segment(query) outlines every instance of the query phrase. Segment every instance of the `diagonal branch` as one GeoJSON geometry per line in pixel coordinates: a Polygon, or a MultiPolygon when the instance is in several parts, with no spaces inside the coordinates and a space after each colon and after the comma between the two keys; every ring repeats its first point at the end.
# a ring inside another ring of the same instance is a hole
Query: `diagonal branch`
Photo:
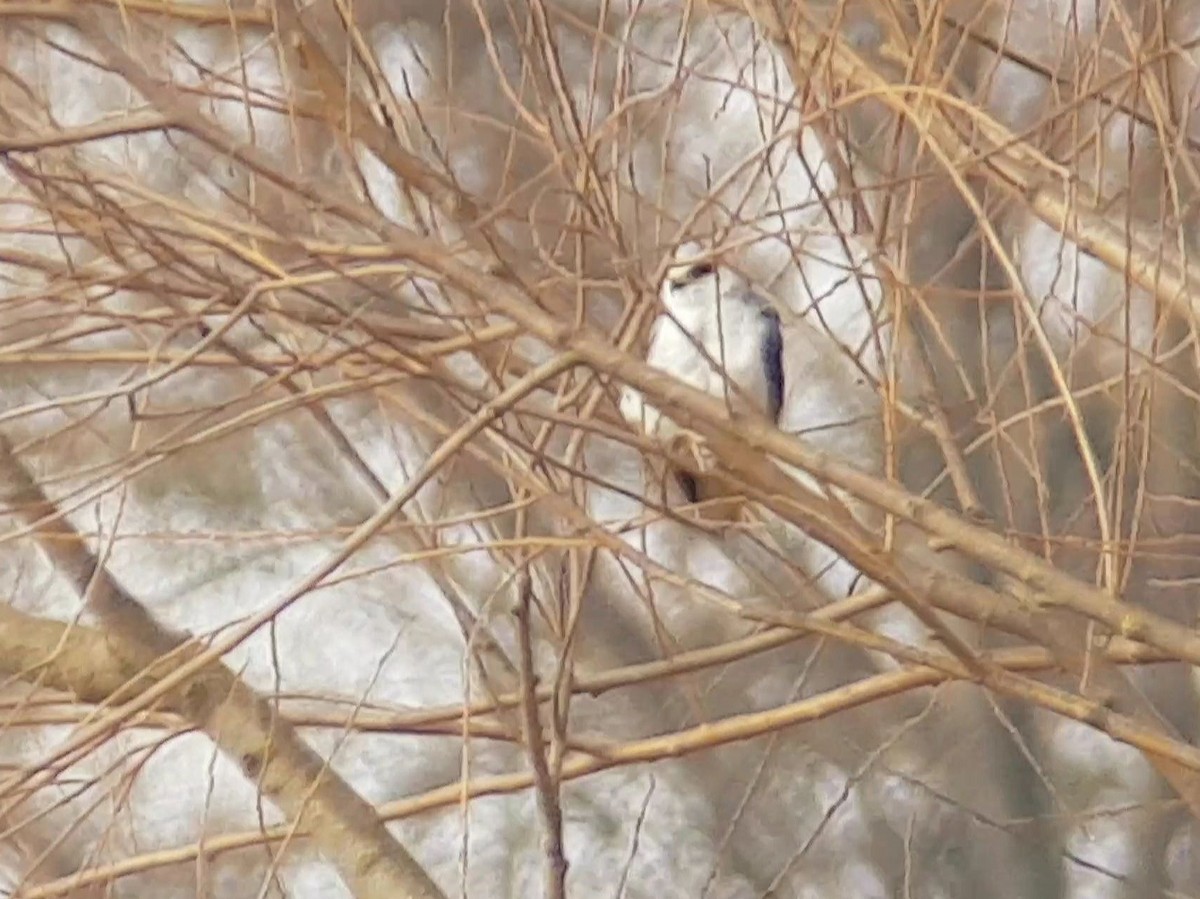
{"type": "MultiPolygon", "coordinates": [[[[1144,641],[1192,664],[1200,664],[1200,635],[1144,608],[1137,608],[1060,571],[1002,537],[887,482],[813,449],[805,442],[781,432],[762,416],[747,414],[731,421],[721,400],[668,377],[630,356],[589,327],[574,327],[545,312],[509,284],[458,262],[435,242],[402,228],[392,227],[387,234],[397,251],[444,276],[451,284],[477,297],[487,297],[493,308],[560,351],[576,353],[582,361],[633,386],[682,425],[696,431],[718,449],[718,458],[730,473],[748,484],[758,483],[764,457],[773,457],[863,502],[890,513],[1009,577],[1022,588],[1023,598],[1038,606],[1058,607],[1104,625],[1116,633],[1144,641]]],[[[801,498],[794,487],[780,494],[755,497],[806,531],[818,523],[826,532],[813,535],[862,568],[888,574],[850,532],[805,515],[812,501],[801,498]]],[[[1200,787],[1194,774],[1162,756],[1152,760],[1192,807],[1200,809],[1200,787]]],[[[913,610],[922,608],[919,592],[905,589],[909,576],[901,574],[899,583],[887,584],[909,594],[907,603],[913,610]]],[[[1107,687],[1125,698],[1129,696],[1114,671],[1107,687]]],[[[1141,707],[1129,709],[1149,724],[1141,707]]],[[[1055,649],[1061,652],[1069,648],[1056,638],[1055,649]]]]}
{"type": "MultiPolygon", "coordinates": [[[[219,660],[213,660],[175,692],[175,707],[202,730],[282,811],[304,826],[359,899],[444,899],[443,894],[415,860],[391,834],[373,808],[330,768],[326,760],[310,748],[287,721],[281,720],[272,705],[256,693],[219,660]]],[[[179,661],[199,654],[200,647],[165,628],[108,573],[14,454],[6,441],[0,439],[0,474],[8,481],[6,503],[30,524],[39,540],[42,551],[87,602],[104,626],[112,652],[126,680],[139,676],[169,654],[179,661]]]]}
{"type": "Polygon", "coordinates": [[[844,40],[832,39],[807,25],[800,14],[785,23],[775,4],[754,0],[713,0],[714,6],[748,15],[778,44],[785,48],[799,84],[806,74],[798,69],[801,56],[818,62],[831,77],[877,99],[902,118],[914,121],[955,165],[980,165],[988,171],[994,183],[1023,200],[1037,217],[1155,297],[1162,306],[1194,322],[1199,314],[1194,298],[1200,279],[1200,268],[1146,228],[1137,226],[1119,204],[1101,204],[1085,189],[1072,187],[1070,181],[1079,177],[1079,172],[1068,173],[1041,155],[1029,141],[1020,138],[983,111],[973,107],[969,112],[974,134],[988,137],[987,146],[971,145],[946,110],[928,101],[917,108],[905,86],[893,84],[866,62],[844,40]]]}
{"type": "MultiPolygon", "coordinates": [[[[681,731],[612,746],[602,755],[581,754],[565,761],[558,776],[567,782],[612,768],[679,757],[820,720],[856,708],[942,683],[955,676],[970,677],[970,671],[947,656],[938,654],[938,666],[951,665],[953,673],[919,665],[877,675],[766,711],[737,715],[681,731]]],[[[190,862],[203,855],[209,856],[295,837],[296,829],[289,825],[225,834],[175,849],[136,856],[52,881],[27,892],[24,899],[49,899],[66,896],[84,885],[102,884],[151,869],[190,862]]],[[[1165,738],[1105,709],[1102,704],[1029,681],[1022,688],[1028,698],[1067,717],[1101,729],[1118,740],[1180,759],[1180,763],[1200,768],[1200,753],[1193,747],[1165,738]]],[[[452,806],[467,798],[513,794],[535,785],[535,775],[529,771],[482,777],[450,784],[381,806],[378,812],[388,820],[397,820],[452,806]]],[[[1056,663],[1049,654],[1039,649],[1013,649],[988,654],[990,666],[1013,673],[1052,669],[1056,663]]],[[[1110,646],[1105,654],[1115,662],[1146,662],[1154,659],[1140,647],[1122,642],[1110,646]]]]}

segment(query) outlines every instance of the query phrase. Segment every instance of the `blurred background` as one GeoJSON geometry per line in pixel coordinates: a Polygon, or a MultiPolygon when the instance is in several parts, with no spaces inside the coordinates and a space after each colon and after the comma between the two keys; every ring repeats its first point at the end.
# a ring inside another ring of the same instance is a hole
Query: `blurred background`
{"type": "Polygon", "coordinates": [[[1195,0],[815,1],[703,0],[0,0],[0,895],[18,897],[679,897],[1200,897],[1196,594],[1200,581],[1200,377],[1193,264],[1200,171],[1200,7],[1195,0]],[[645,361],[667,263],[686,239],[745,277],[781,317],[785,391],[777,427],[691,395],[645,361]],[[621,419],[616,400],[631,384],[706,440],[728,507],[690,507],[672,476],[671,450],[621,419]]]}

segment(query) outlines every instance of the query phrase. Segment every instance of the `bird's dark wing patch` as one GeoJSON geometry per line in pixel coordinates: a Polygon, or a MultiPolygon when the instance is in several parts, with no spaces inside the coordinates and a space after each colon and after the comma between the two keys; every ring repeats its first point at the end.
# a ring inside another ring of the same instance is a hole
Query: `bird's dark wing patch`
{"type": "Polygon", "coordinates": [[[695,477],[689,473],[680,470],[678,477],[680,487],[688,504],[696,504],[699,500],[699,487],[695,477]]]}
{"type": "Polygon", "coordinates": [[[763,372],[767,387],[768,415],[777,422],[782,408],[784,396],[783,347],[782,330],[778,314],[774,309],[766,308],[762,312],[764,327],[761,345],[763,372]]]}

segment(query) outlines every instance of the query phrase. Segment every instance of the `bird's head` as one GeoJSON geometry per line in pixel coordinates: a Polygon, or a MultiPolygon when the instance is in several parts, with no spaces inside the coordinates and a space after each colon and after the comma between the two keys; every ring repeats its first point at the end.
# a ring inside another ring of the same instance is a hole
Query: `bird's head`
{"type": "Polygon", "coordinates": [[[713,314],[718,305],[731,300],[759,302],[745,277],[722,261],[711,249],[693,240],[680,245],[674,253],[660,287],[660,297],[665,308],[674,314],[689,320],[695,320],[696,316],[706,317],[713,314]]]}
{"type": "MultiPolygon", "coordinates": [[[[713,253],[695,241],[686,241],[675,250],[660,289],[661,298],[668,307],[673,306],[685,297],[694,296],[699,293],[706,295],[717,290],[717,279],[719,266],[713,253]]],[[[725,276],[725,271],[721,268],[721,275],[725,276]]]]}

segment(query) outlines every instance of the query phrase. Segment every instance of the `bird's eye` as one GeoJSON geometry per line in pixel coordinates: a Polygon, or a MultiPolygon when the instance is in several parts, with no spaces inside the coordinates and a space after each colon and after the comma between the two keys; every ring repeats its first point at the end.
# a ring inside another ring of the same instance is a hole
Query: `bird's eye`
{"type": "Polygon", "coordinates": [[[713,264],[705,262],[706,263],[698,263],[689,267],[681,276],[668,280],[672,290],[677,290],[715,273],[715,268],[713,264]]]}
{"type": "Polygon", "coordinates": [[[698,262],[681,272],[676,276],[667,281],[673,291],[683,288],[713,274],[716,270],[715,266],[708,262],[698,262]]]}

